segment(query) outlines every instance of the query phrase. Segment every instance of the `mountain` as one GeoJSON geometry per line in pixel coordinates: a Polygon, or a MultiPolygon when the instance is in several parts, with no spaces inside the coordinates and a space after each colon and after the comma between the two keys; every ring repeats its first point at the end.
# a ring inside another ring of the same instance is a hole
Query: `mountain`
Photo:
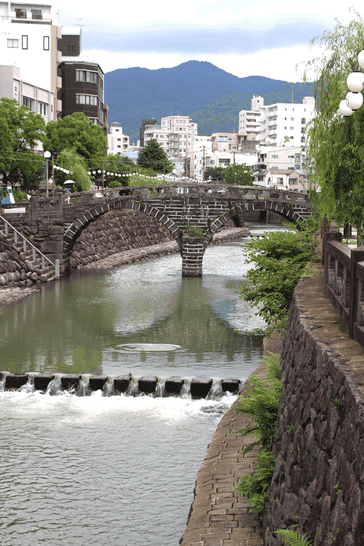
{"type": "Polygon", "coordinates": [[[227,132],[238,131],[238,110],[250,108],[250,100],[254,94],[264,96],[266,105],[278,102],[291,102],[293,93],[294,102],[302,102],[303,96],[312,95],[312,84],[289,83],[260,76],[252,76],[240,78],[220,69],[208,62],[189,61],[175,67],[152,70],[141,68],[118,69],[105,74],[105,101],[109,108],[109,124],[115,121],[121,122],[125,134],[129,134],[131,143],[139,139],[139,130],[143,118],[156,118],[160,123],[160,118],[171,114],[189,115],[198,125],[199,134],[210,134],[218,131],[227,132]]]}

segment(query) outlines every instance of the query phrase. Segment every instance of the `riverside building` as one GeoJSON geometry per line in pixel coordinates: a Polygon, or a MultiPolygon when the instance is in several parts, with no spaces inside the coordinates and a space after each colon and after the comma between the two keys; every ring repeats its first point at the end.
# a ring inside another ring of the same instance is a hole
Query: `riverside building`
{"type": "Polygon", "coordinates": [[[46,122],[56,119],[62,109],[62,105],[57,95],[62,86],[62,80],[57,75],[57,68],[61,60],[61,54],[58,50],[58,43],[61,38],[61,29],[56,23],[56,18],[51,4],[26,3],[26,2],[19,3],[4,1],[0,1],[0,98],[15,99],[20,105],[24,104],[36,113],[42,115],[46,122]]]}

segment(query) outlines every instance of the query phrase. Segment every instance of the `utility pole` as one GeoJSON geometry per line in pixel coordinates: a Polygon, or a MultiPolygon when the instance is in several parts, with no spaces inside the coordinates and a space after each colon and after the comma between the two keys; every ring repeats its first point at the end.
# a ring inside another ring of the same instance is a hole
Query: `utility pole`
{"type": "Polygon", "coordinates": [[[205,146],[203,146],[203,152],[202,169],[202,182],[204,181],[205,169],[205,146]]]}

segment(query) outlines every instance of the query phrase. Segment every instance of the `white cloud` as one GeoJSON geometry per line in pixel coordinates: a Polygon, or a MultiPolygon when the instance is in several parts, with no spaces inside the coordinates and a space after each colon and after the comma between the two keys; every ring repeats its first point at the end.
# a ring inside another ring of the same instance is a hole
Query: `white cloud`
{"type": "MultiPolygon", "coordinates": [[[[199,38],[197,30],[230,29],[262,29],[271,29],[276,25],[290,23],[310,23],[321,24],[328,28],[333,28],[336,17],[345,24],[354,17],[348,11],[353,2],[333,0],[329,4],[315,0],[300,2],[282,0],[277,3],[270,0],[229,0],[224,4],[219,0],[184,0],[183,9],[176,10],[171,7],[170,0],[157,0],[153,2],[142,0],[137,4],[104,0],[102,7],[85,0],[78,0],[76,4],[70,0],[63,0],[60,10],[59,23],[66,25],[75,24],[77,15],[82,17],[80,22],[83,27],[84,51],[107,72],[120,68],[127,68],[137,66],[153,69],[175,66],[189,60],[201,60],[210,62],[232,74],[243,77],[255,74],[288,81],[300,81],[302,74],[302,69],[296,74],[295,66],[306,58],[309,52],[309,46],[301,45],[289,46],[277,49],[278,43],[274,44],[274,33],[261,34],[264,50],[247,54],[234,52],[219,53],[223,49],[217,41],[217,54],[207,51],[193,54],[193,42],[187,39],[183,42],[183,32],[175,39],[180,48],[175,47],[175,52],[169,51],[171,44],[167,40],[165,51],[162,43],[158,44],[160,51],[156,53],[151,53],[151,47],[143,46],[143,40],[138,38],[135,33],[154,32],[160,29],[178,33],[182,29],[190,31],[196,29],[195,43],[203,43],[204,33],[199,38]],[[91,32],[105,33],[118,33],[124,37],[120,42],[120,51],[110,52],[114,40],[98,45],[91,32]],[[130,34],[130,42],[136,43],[135,52],[125,52],[125,44],[130,34]],[[87,33],[92,41],[92,46],[87,48],[87,33]]],[[[221,40],[225,44],[229,37],[221,33],[221,40]]],[[[360,12],[361,7],[357,2],[354,8],[360,12]]],[[[289,35],[289,30],[281,30],[289,35]]],[[[311,32],[317,32],[314,26],[311,32]]]]}
{"type": "Polygon", "coordinates": [[[194,55],[192,59],[188,54],[179,54],[111,53],[103,51],[91,50],[85,52],[94,62],[98,62],[103,70],[107,72],[122,68],[139,67],[151,69],[168,68],[173,67],[190,60],[207,61],[224,70],[239,77],[246,77],[252,75],[258,75],[293,82],[302,81],[303,69],[301,64],[296,71],[296,65],[307,60],[313,56],[318,55],[318,49],[313,50],[310,56],[310,49],[306,46],[296,46],[289,48],[268,50],[247,55],[194,55]]]}

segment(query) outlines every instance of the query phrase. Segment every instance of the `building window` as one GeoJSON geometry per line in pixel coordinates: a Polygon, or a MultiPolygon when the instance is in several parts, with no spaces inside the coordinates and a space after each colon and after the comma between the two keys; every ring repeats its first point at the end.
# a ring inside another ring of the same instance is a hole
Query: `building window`
{"type": "Polygon", "coordinates": [[[295,185],[296,184],[296,180],[294,179],[289,179],[289,185],[295,185]]]}
{"type": "Polygon", "coordinates": [[[98,105],[98,97],[93,95],[76,95],[76,104],[80,104],[96,106],[98,105]]]}
{"type": "Polygon", "coordinates": [[[33,20],[42,20],[43,18],[42,10],[38,9],[31,9],[32,17],[33,20]]]}
{"type": "Polygon", "coordinates": [[[10,48],[18,48],[19,46],[19,40],[17,39],[7,39],[7,47],[10,48]]]}
{"type": "Polygon", "coordinates": [[[272,159],[278,159],[278,155],[272,155],[272,159]]]}
{"type": "Polygon", "coordinates": [[[301,124],[306,124],[306,118],[301,118],[301,124]]]}
{"type": "Polygon", "coordinates": [[[76,70],[76,81],[81,82],[79,81],[84,82],[97,83],[97,73],[95,72],[83,70],[76,70]]]}
{"type": "Polygon", "coordinates": [[[40,102],[38,104],[38,113],[42,115],[47,116],[48,114],[48,105],[46,103],[40,102]]]}
{"type": "Polygon", "coordinates": [[[27,106],[31,111],[32,109],[33,100],[28,97],[23,96],[23,105],[27,106]]]}
{"type": "Polygon", "coordinates": [[[49,36],[43,36],[43,50],[48,51],[49,49],[49,36]]]}
{"type": "Polygon", "coordinates": [[[17,20],[18,19],[25,19],[27,18],[27,14],[26,9],[15,8],[15,12],[17,20]]]}
{"type": "Polygon", "coordinates": [[[22,49],[23,49],[27,50],[28,48],[28,36],[26,35],[22,35],[22,49]]]}

